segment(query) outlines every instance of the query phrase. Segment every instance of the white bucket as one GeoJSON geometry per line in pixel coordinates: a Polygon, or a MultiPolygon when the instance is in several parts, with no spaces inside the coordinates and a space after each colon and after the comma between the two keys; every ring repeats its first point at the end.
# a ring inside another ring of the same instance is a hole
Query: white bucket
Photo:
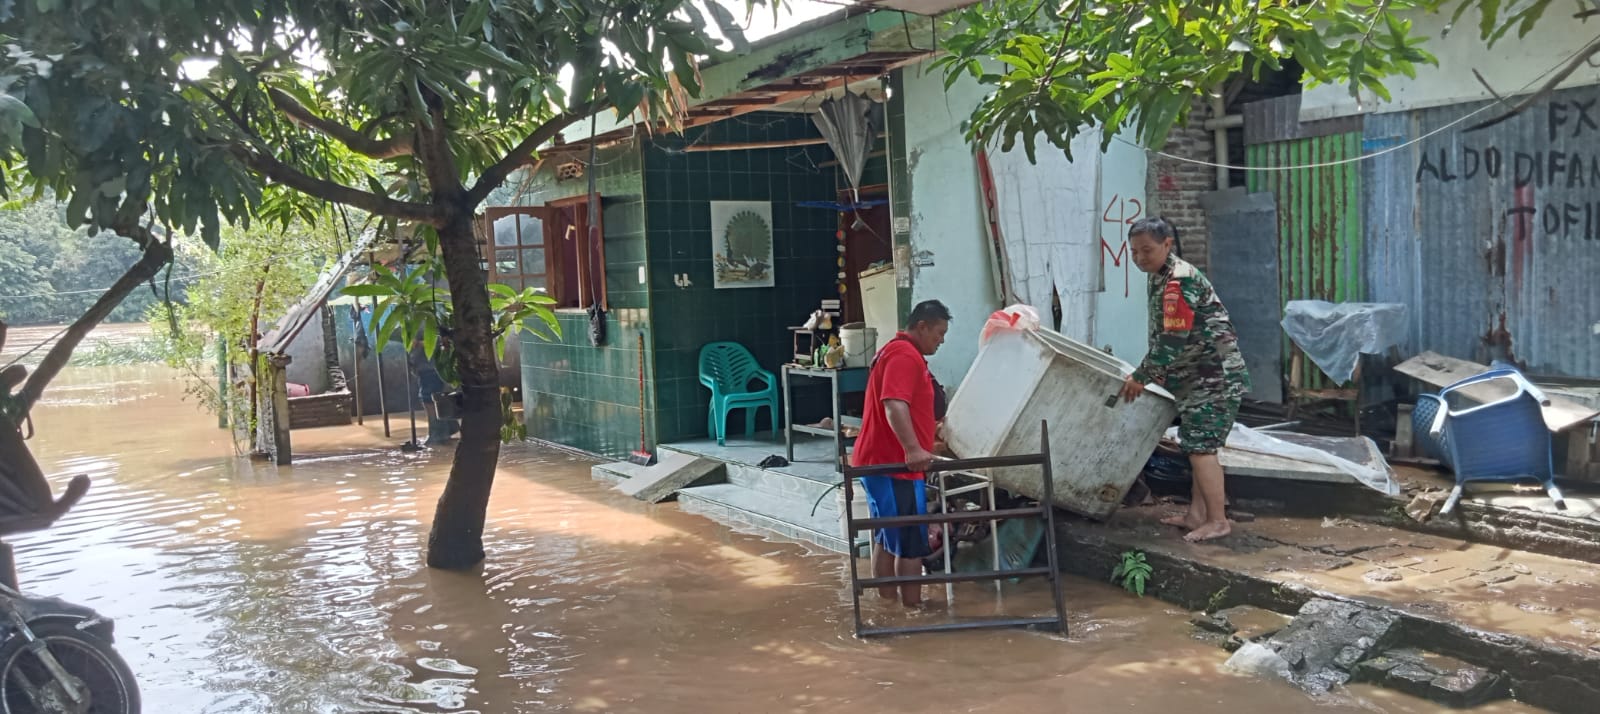
{"type": "Polygon", "coordinates": [[[861,322],[854,322],[840,327],[840,339],[845,352],[844,366],[854,368],[867,367],[877,348],[877,332],[875,328],[867,327],[861,322]]]}

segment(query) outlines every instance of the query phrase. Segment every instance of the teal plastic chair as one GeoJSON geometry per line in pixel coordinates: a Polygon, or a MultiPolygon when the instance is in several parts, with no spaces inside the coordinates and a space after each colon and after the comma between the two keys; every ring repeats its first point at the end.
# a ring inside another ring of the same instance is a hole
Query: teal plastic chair
{"type": "Polygon", "coordinates": [[[712,391],[708,418],[708,435],[714,435],[719,445],[726,445],[726,423],[729,413],[737,409],[745,409],[746,435],[755,435],[755,421],[757,410],[766,406],[775,425],[779,399],[777,378],[770,372],[761,368],[752,354],[743,346],[734,342],[713,342],[702,347],[699,356],[699,377],[702,384],[712,391]],[[752,391],[752,382],[764,382],[764,387],[752,391]]]}

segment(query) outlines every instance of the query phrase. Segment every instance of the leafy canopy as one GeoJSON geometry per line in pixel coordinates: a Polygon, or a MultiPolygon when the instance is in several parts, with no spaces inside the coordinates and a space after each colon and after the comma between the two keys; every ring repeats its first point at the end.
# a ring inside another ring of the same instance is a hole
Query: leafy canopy
{"type": "Polygon", "coordinates": [[[284,222],[311,212],[293,200],[271,200],[268,183],[379,214],[439,227],[457,210],[470,210],[564,127],[607,108],[665,118],[682,108],[685,92],[698,91],[697,59],[719,53],[705,33],[707,18],[732,29],[729,11],[703,0],[15,0],[0,7],[0,168],[14,174],[8,184],[52,189],[68,203],[68,223],[100,229],[127,225],[144,216],[174,228],[200,232],[215,246],[223,222],[247,222],[258,213],[284,222]],[[564,70],[573,73],[570,91],[559,81],[564,70]]]}
{"type": "Polygon", "coordinates": [[[1171,127],[1185,119],[1196,96],[1215,91],[1242,71],[1256,75],[1291,58],[1301,66],[1308,84],[1343,84],[1354,94],[1364,88],[1384,100],[1390,99],[1383,79],[1397,75],[1414,76],[1418,66],[1438,64],[1413,29],[1412,16],[1451,9],[1457,22],[1474,9],[1479,16],[1478,33],[1492,44],[1512,33],[1525,36],[1552,3],[1548,0],[1189,0],[1066,0],[1058,4],[1041,0],[995,0],[952,14],[940,64],[949,87],[966,75],[993,89],[967,122],[968,139],[1000,142],[1007,151],[1020,140],[1032,160],[1039,136],[1064,151],[1078,133],[1098,127],[1105,146],[1125,127],[1132,127],[1144,145],[1161,148],[1171,127]]]}

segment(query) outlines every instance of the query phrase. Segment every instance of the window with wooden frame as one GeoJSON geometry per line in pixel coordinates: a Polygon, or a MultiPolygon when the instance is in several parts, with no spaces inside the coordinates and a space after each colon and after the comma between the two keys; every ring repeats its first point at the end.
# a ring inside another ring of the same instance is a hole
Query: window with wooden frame
{"type": "Polygon", "coordinates": [[[515,289],[534,288],[557,299],[557,308],[584,308],[597,303],[606,308],[604,247],[598,219],[593,233],[589,230],[587,196],[533,207],[498,207],[487,209],[485,215],[490,237],[487,259],[490,282],[503,283],[515,289]]]}

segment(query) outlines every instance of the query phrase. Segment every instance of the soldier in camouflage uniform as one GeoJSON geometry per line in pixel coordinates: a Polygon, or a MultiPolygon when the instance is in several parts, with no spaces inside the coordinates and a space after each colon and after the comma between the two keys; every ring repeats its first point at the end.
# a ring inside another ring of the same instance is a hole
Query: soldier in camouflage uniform
{"type": "Polygon", "coordinates": [[[1149,276],[1150,349],[1138,369],[1126,380],[1122,396],[1130,401],[1138,396],[1147,384],[1161,384],[1176,397],[1180,418],[1179,436],[1182,448],[1189,457],[1194,475],[1193,497],[1187,514],[1162,521],[1189,529],[1186,540],[1195,541],[1226,536],[1232,529],[1226,517],[1222,470],[1216,454],[1224,444],[1236,419],[1242,397],[1250,390],[1250,380],[1228,313],[1204,274],[1176,255],[1174,229],[1162,218],[1150,218],[1133,224],[1128,241],[1134,263],[1149,276]]]}

